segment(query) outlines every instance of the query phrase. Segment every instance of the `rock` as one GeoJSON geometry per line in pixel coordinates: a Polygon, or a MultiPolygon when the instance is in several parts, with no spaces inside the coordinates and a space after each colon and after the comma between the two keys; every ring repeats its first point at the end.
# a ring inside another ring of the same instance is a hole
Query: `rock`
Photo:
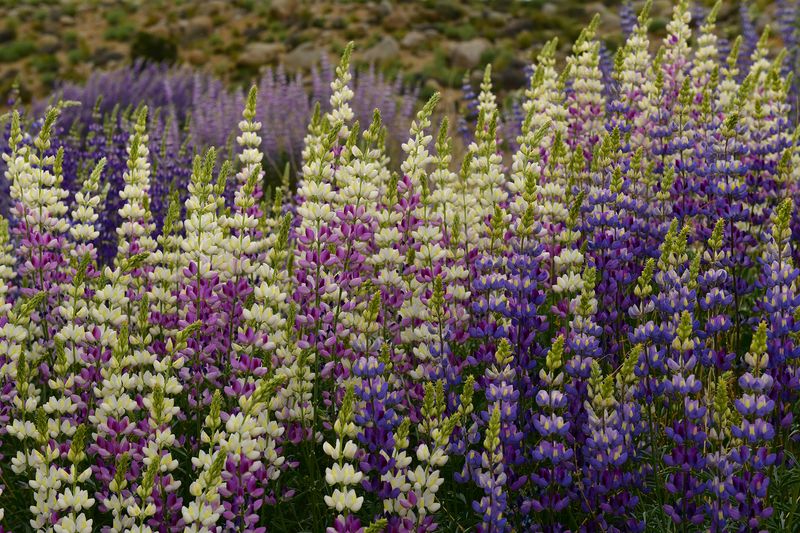
{"type": "MultiPolygon", "coordinates": [[[[459,20],[466,14],[474,14],[468,12],[468,8],[465,4],[469,4],[460,0],[438,0],[435,2],[430,2],[431,6],[424,11],[424,17],[430,22],[438,22],[453,23],[459,20]]],[[[473,13],[479,16],[481,13],[473,13]]]]}
{"type": "Polygon", "coordinates": [[[652,7],[651,15],[661,15],[670,20],[672,12],[674,7],[674,3],[670,0],[654,0],[652,7]]]}
{"type": "Polygon", "coordinates": [[[482,15],[483,18],[493,25],[502,25],[506,24],[509,20],[509,15],[505,13],[490,10],[487,12],[485,11],[482,15]]]}
{"type": "Polygon", "coordinates": [[[53,54],[58,51],[61,45],[58,37],[49,34],[45,34],[40,37],[38,41],[39,45],[39,49],[41,53],[48,54],[53,54]]]}
{"type": "Polygon", "coordinates": [[[535,29],[536,25],[534,21],[529,19],[523,18],[519,18],[513,20],[508,23],[502,31],[506,35],[515,35],[523,31],[531,30],[535,29]]]}
{"type": "Polygon", "coordinates": [[[423,31],[421,32],[427,33],[431,31],[436,31],[438,34],[438,30],[434,24],[426,23],[419,23],[414,25],[414,29],[418,31],[423,31]]]}
{"type": "Polygon", "coordinates": [[[265,30],[262,26],[253,26],[252,27],[248,27],[243,30],[242,35],[246,41],[250,42],[251,41],[256,42],[260,40],[265,30]]]}
{"type": "Polygon", "coordinates": [[[386,16],[382,18],[382,24],[384,29],[391,31],[395,31],[407,28],[409,26],[410,22],[409,18],[405,11],[399,9],[395,9],[386,16]]]}
{"type": "Polygon", "coordinates": [[[261,43],[257,42],[247,44],[239,57],[238,62],[243,65],[255,67],[276,62],[285,50],[283,44],[279,43],[261,43]]]}
{"type": "Polygon", "coordinates": [[[103,67],[110,63],[123,60],[125,55],[117,51],[104,47],[99,47],[93,54],[91,60],[95,66],[103,67]]]}
{"type": "Polygon", "coordinates": [[[178,16],[183,20],[187,20],[195,16],[198,12],[198,8],[197,3],[176,3],[177,11],[178,16]]]}
{"type": "Polygon", "coordinates": [[[193,38],[206,37],[211,34],[214,27],[213,19],[206,15],[201,15],[188,20],[180,21],[178,25],[182,35],[188,38],[193,38]]]}
{"type": "Polygon", "coordinates": [[[410,49],[416,49],[429,40],[429,36],[420,31],[412,30],[406,34],[403,38],[400,43],[403,48],[410,49]]]}
{"type": "Polygon", "coordinates": [[[386,35],[377,43],[371,47],[362,54],[362,59],[369,63],[379,63],[384,64],[396,59],[400,52],[400,47],[396,40],[391,35],[386,35]]]}
{"type": "Polygon", "coordinates": [[[199,13],[207,15],[213,15],[225,13],[227,7],[227,3],[222,0],[207,0],[201,3],[199,7],[199,13]]]}
{"type": "Polygon", "coordinates": [[[453,44],[450,49],[450,58],[453,65],[457,67],[467,69],[476,67],[480,62],[481,56],[491,47],[491,43],[487,40],[483,38],[475,38],[470,40],[453,44]]]}
{"type": "Polygon", "coordinates": [[[394,10],[392,3],[387,0],[382,0],[376,9],[376,14],[383,18],[390,16],[394,10]]]}
{"type": "Polygon", "coordinates": [[[195,66],[201,66],[207,63],[208,57],[206,53],[199,49],[194,48],[186,52],[185,57],[186,61],[191,64],[195,66]]]}
{"type": "Polygon", "coordinates": [[[307,42],[301,44],[285,55],[283,59],[283,63],[287,70],[292,71],[309,69],[313,66],[318,63],[322,54],[314,42],[307,42]]]}
{"type": "Polygon", "coordinates": [[[168,39],[172,36],[172,32],[170,28],[167,24],[162,21],[155,25],[151,27],[147,30],[150,34],[163,39],[168,39]]]}
{"type": "Polygon", "coordinates": [[[71,26],[75,24],[75,20],[74,17],[68,15],[64,15],[60,17],[59,21],[62,26],[71,26]]]}
{"type": "Polygon", "coordinates": [[[550,17],[555,16],[558,12],[558,8],[555,4],[549,3],[545,3],[540,10],[542,14],[550,17]]]}
{"type": "Polygon", "coordinates": [[[270,4],[270,13],[280,19],[286,19],[295,14],[297,5],[299,2],[296,0],[272,0],[270,4]]]}
{"type": "Polygon", "coordinates": [[[478,87],[482,82],[484,75],[484,69],[476,69],[469,72],[469,76],[470,82],[473,87],[478,87]]]}
{"type": "Polygon", "coordinates": [[[429,91],[431,94],[435,92],[442,92],[442,87],[440,83],[434,79],[430,78],[424,81],[424,86],[425,90],[429,91]]]}
{"type": "Polygon", "coordinates": [[[610,29],[616,32],[621,26],[620,17],[616,11],[608,8],[601,2],[593,2],[585,6],[586,12],[589,17],[593,17],[596,13],[600,15],[600,20],[599,27],[610,29]]]}

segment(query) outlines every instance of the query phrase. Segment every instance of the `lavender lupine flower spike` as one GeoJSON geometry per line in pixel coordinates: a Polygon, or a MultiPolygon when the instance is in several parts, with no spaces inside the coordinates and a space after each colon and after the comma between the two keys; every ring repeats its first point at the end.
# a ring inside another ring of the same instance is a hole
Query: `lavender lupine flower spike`
{"type": "Polygon", "coordinates": [[[719,219],[708,242],[708,248],[704,253],[704,259],[708,264],[698,279],[698,288],[705,294],[697,296],[700,309],[706,313],[705,329],[701,334],[704,338],[707,350],[706,355],[700,362],[705,365],[723,371],[730,369],[735,355],[734,349],[725,342],[726,333],[731,330],[730,307],[733,302],[733,297],[727,289],[728,274],[724,266],[723,235],[725,223],[724,219],[719,219]]]}
{"type": "Polygon", "coordinates": [[[506,502],[504,488],[506,477],[503,471],[503,456],[501,444],[499,439],[500,429],[500,405],[494,404],[488,423],[484,443],[484,452],[482,456],[482,466],[484,470],[478,474],[478,483],[486,494],[479,502],[475,502],[474,509],[483,515],[483,521],[476,530],[483,533],[492,531],[503,532],[508,530],[508,523],[504,513],[506,502]]]}
{"type": "Polygon", "coordinates": [[[793,264],[790,246],[790,234],[789,223],[794,207],[792,199],[786,199],[775,209],[772,230],[760,262],[762,272],[756,285],[765,292],[760,306],[768,328],[768,339],[767,352],[769,356],[769,367],[774,383],[770,396],[771,400],[775,401],[775,409],[771,420],[776,430],[783,433],[792,426],[793,418],[792,406],[796,400],[798,385],[795,365],[790,364],[800,356],[800,349],[796,346],[795,334],[800,328],[795,319],[797,310],[800,305],[800,297],[797,293],[795,280],[800,276],[800,271],[793,264]]]}
{"type": "Polygon", "coordinates": [[[750,349],[744,358],[748,371],[741,375],[738,381],[743,394],[735,402],[736,409],[741,417],[740,423],[732,426],[731,434],[741,442],[730,452],[730,459],[737,466],[732,481],[732,490],[736,503],[731,508],[731,518],[747,527],[754,529],[764,520],[772,516],[773,510],[768,504],[767,493],[769,485],[768,469],[775,463],[776,455],[766,445],[775,437],[775,428],[768,419],[775,407],[775,402],[768,397],[775,381],[767,371],[770,357],[767,352],[767,322],[761,322],[753,337],[750,349]]]}
{"type": "Polygon", "coordinates": [[[636,14],[633,8],[632,1],[630,0],[624,0],[621,5],[619,14],[621,27],[624,37],[629,37],[633,31],[636,24],[636,14]]]}
{"type": "Polygon", "coordinates": [[[664,456],[664,463],[671,467],[679,467],[677,472],[669,476],[665,485],[668,491],[673,494],[674,500],[664,504],[664,510],[676,524],[691,524],[696,527],[704,523],[706,511],[701,497],[705,491],[705,484],[693,472],[702,470],[705,466],[705,459],[699,449],[707,435],[698,427],[707,410],[698,399],[698,395],[702,388],[702,384],[693,372],[697,364],[696,352],[698,341],[693,335],[692,314],[687,310],[683,310],[676,329],[667,363],[673,374],[671,380],[666,385],[666,391],[683,412],[677,416],[672,426],[665,429],[665,433],[675,443],[671,453],[664,456]]]}
{"type": "Polygon", "coordinates": [[[541,387],[536,396],[536,405],[542,411],[534,417],[533,425],[541,439],[537,446],[532,449],[532,457],[537,466],[530,477],[532,487],[530,499],[523,505],[544,516],[553,513],[560,514],[570,503],[575,496],[572,474],[574,470],[574,451],[569,445],[570,422],[565,417],[568,399],[563,391],[565,387],[565,375],[563,371],[564,339],[562,335],[556,339],[547,355],[544,367],[539,372],[541,387]]]}
{"type": "Polygon", "coordinates": [[[625,442],[626,436],[622,430],[622,419],[619,412],[619,403],[615,397],[613,377],[609,375],[604,376],[596,359],[592,364],[592,369],[588,389],[588,398],[584,404],[587,412],[586,439],[583,449],[583,488],[585,500],[583,504],[587,510],[601,508],[604,512],[592,518],[594,527],[605,531],[642,530],[641,525],[626,517],[627,508],[635,504],[626,492],[631,480],[625,478],[622,467],[629,457],[625,442]]]}

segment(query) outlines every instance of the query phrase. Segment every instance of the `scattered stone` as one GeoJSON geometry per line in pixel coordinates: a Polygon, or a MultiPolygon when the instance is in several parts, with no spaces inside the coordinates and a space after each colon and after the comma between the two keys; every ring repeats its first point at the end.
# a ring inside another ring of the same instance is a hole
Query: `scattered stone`
{"type": "Polygon", "coordinates": [[[405,11],[399,9],[395,9],[386,16],[382,18],[382,22],[383,28],[389,31],[395,31],[404,29],[408,27],[410,23],[409,18],[405,11]]]}
{"type": "Polygon", "coordinates": [[[258,41],[262,38],[262,34],[266,31],[263,27],[259,26],[249,26],[243,30],[242,34],[246,41],[258,41]]]}
{"type": "Polygon", "coordinates": [[[115,50],[110,49],[106,47],[100,47],[94,51],[91,61],[95,66],[104,67],[110,63],[120,61],[125,59],[125,55],[115,50]]]}
{"type": "Polygon", "coordinates": [[[297,5],[298,4],[297,0],[272,0],[270,6],[270,10],[273,15],[281,19],[286,19],[295,14],[297,5]]]}
{"type": "Polygon", "coordinates": [[[198,10],[200,14],[211,15],[224,14],[226,10],[227,6],[226,2],[222,0],[207,0],[201,3],[198,10]]]}
{"type": "Polygon", "coordinates": [[[486,38],[475,38],[470,40],[453,44],[450,49],[450,57],[452,64],[456,67],[470,69],[480,64],[481,55],[491,47],[491,43],[486,38]]]}
{"type": "Polygon", "coordinates": [[[185,58],[187,62],[195,66],[202,66],[208,62],[208,57],[206,53],[199,49],[194,49],[189,50],[185,54],[185,58]]]}
{"type": "Polygon", "coordinates": [[[53,54],[59,50],[61,45],[59,38],[54,35],[47,34],[40,36],[38,41],[39,47],[40,52],[47,54],[53,54]]]}
{"type": "Polygon", "coordinates": [[[662,15],[670,20],[673,9],[675,5],[671,0],[654,0],[651,13],[654,15],[662,15]]]}
{"type": "Polygon", "coordinates": [[[376,12],[377,15],[383,18],[390,16],[395,9],[390,1],[386,0],[382,0],[377,7],[376,12]]]}
{"type": "Polygon", "coordinates": [[[523,31],[531,30],[535,29],[535,25],[534,21],[529,19],[523,18],[519,18],[511,21],[507,24],[503,30],[503,34],[508,35],[515,35],[523,31]]]}
{"type": "Polygon", "coordinates": [[[206,15],[201,15],[188,20],[180,21],[178,25],[182,35],[183,35],[190,39],[202,37],[207,37],[212,31],[214,27],[213,19],[206,15]]]}
{"type": "Polygon", "coordinates": [[[412,30],[405,35],[401,41],[400,45],[404,48],[413,50],[416,49],[429,40],[429,36],[422,32],[414,30],[412,30]]]}
{"type": "Polygon", "coordinates": [[[509,20],[509,15],[505,13],[490,10],[482,14],[483,18],[493,25],[502,25],[506,24],[509,20]]]}
{"type": "Polygon", "coordinates": [[[601,2],[593,2],[586,5],[586,13],[591,18],[596,14],[600,14],[600,22],[599,27],[611,31],[619,31],[621,24],[619,14],[614,10],[610,9],[601,2]]]}
{"type": "Polygon", "coordinates": [[[362,54],[362,59],[369,63],[376,63],[385,64],[397,58],[400,52],[400,47],[396,40],[391,35],[386,35],[377,43],[371,47],[362,54]]]}
{"type": "Polygon", "coordinates": [[[288,71],[292,71],[309,69],[313,66],[318,63],[322,54],[315,42],[307,42],[301,44],[288,53],[284,56],[283,63],[288,71]]]}
{"type": "Polygon", "coordinates": [[[558,11],[558,7],[554,4],[550,3],[545,3],[541,8],[541,13],[546,16],[551,17],[557,15],[558,11]]]}
{"type": "Polygon", "coordinates": [[[147,31],[151,34],[159,38],[164,39],[168,39],[172,37],[172,32],[170,28],[166,23],[162,21],[157,24],[150,27],[147,31]]]}
{"type": "Polygon", "coordinates": [[[437,92],[441,92],[443,89],[440,83],[434,79],[430,78],[425,80],[424,84],[424,88],[431,93],[437,92]]]}
{"type": "Polygon", "coordinates": [[[255,67],[276,62],[285,50],[283,44],[279,43],[257,43],[248,43],[239,57],[239,63],[246,66],[253,66],[255,67]]]}
{"type": "Polygon", "coordinates": [[[479,87],[483,79],[484,75],[484,69],[474,69],[469,72],[469,76],[470,82],[473,87],[479,87]]]}

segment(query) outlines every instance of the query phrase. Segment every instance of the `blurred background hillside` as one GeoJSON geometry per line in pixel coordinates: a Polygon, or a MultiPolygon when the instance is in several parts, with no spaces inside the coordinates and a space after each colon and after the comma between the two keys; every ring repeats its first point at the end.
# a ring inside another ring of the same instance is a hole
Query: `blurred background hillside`
{"type": "MultiPolygon", "coordinates": [[[[612,57],[643,2],[623,3],[616,1],[473,1],[439,0],[394,1],[252,0],[66,0],[7,2],[0,10],[0,94],[7,97],[16,81],[22,102],[44,98],[60,85],[83,82],[98,71],[119,68],[141,59],[193,67],[236,87],[258,78],[266,67],[280,67],[291,73],[309,71],[324,55],[337,56],[348,41],[356,41],[355,66],[373,65],[381,72],[398,77],[405,86],[419,89],[415,95],[422,99],[435,90],[444,91],[447,100],[454,101],[466,74],[476,83],[485,64],[493,63],[493,81],[501,94],[522,86],[526,80],[526,65],[547,40],[558,36],[560,54],[566,54],[580,31],[596,13],[600,15],[599,35],[605,40],[608,58],[612,57]]],[[[720,16],[721,37],[731,39],[741,31],[743,22],[759,32],[765,20],[777,20],[782,3],[763,0],[741,4],[734,1],[724,3],[720,16]]],[[[673,7],[670,0],[654,1],[651,30],[656,36],[663,33],[673,7]]],[[[696,22],[711,3],[695,2],[696,22]]],[[[776,31],[776,47],[781,45],[776,31]]]]}

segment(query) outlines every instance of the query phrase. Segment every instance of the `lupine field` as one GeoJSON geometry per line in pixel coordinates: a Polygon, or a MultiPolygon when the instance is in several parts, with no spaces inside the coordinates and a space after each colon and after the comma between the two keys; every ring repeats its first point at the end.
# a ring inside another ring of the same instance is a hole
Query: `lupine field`
{"type": "Polygon", "coordinates": [[[67,85],[35,106],[9,102],[0,149],[0,532],[473,532],[800,531],[800,224],[800,131],[797,127],[797,30],[782,18],[758,36],[750,25],[731,43],[717,36],[718,5],[702,11],[677,1],[663,39],[650,36],[650,5],[625,15],[624,44],[611,56],[598,37],[599,17],[589,22],[564,60],[554,39],[539,49],[522,95],[510,104],[495,97],[490,65],[479,88],[465,87],[468,115],[457,119],[442,110],[438,92],[417,106],[418,89],[374,70],[351,69],[352,44],[336,66],[322,60],[307,79],[270,68],[246,91],[231,90],[216,79],[187,70],[150,65],[93,75],[86,85],[67,85]]]}

